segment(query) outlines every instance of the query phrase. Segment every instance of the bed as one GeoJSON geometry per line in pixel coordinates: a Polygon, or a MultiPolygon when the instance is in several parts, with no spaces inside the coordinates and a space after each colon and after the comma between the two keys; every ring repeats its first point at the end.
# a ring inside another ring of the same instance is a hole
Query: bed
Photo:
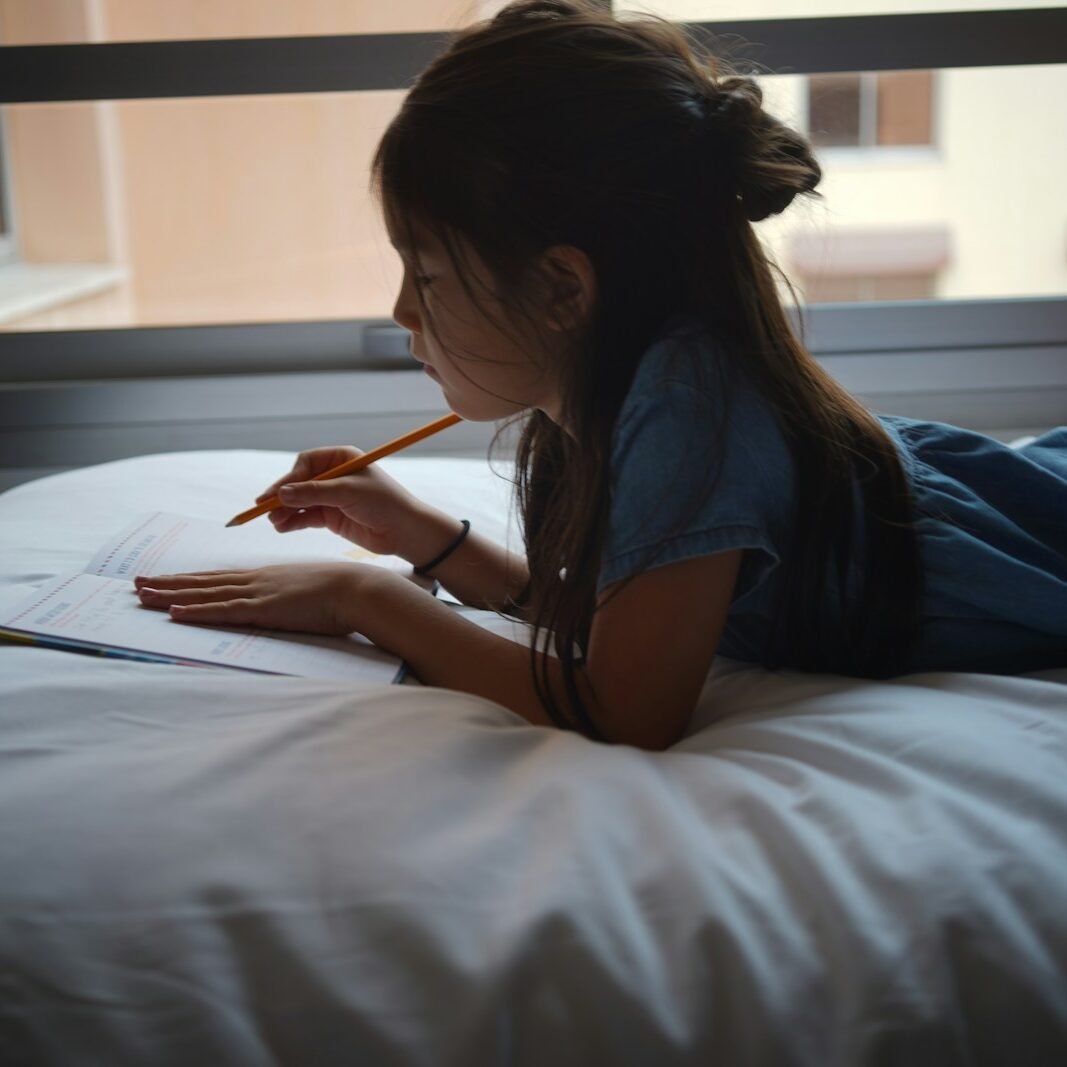
{"type": "MultiPolygon", "coordinates": [[[[4,1064],[366,1064],[370,1065],[595,1064],[1065,1064],[1067,1056],[1067,671],[1014,678],[941,673],[879,683],[783,673],[720,661],[710,674],[685,739],[657,755],[531,726],[496,704],[416,684],[356,689],[338,682],[108,660],[41,648],[2,646],[0,650],[0,1061],[4,1064]]],[[[69,472],[17,487],[0,496],[0,597],[83,565],[102,540],[148,509],[226,519],[290,464],[287,453],[233,451],[152,455],[69,472]]],[[[507,479],[478,459],[394,458],[383,463],[404,485],[515,545],[507,479]]]]}

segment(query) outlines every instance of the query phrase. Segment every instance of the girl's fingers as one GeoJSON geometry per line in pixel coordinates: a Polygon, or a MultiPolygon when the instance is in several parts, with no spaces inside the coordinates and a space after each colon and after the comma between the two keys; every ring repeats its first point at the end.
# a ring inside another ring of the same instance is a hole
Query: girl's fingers
{"type": "Polygon", "coordinates": [[[241,587],[229,585],[219,585],[203,588],[165,589],[160,590],[148,586],[139,590],[142,602],[157,607],[212,603],[234,600],[241,597],[247,590],[241,587]]]}
{"type": "Polygon", "coordinates": [[[232,600],[200,604],[172,604],[169,609],[171,617],[177,621],[210,624],[255,625],[256,621],[255,601],[237,598],[232,600]]]}
{"type": "Polygon", "coordinates": [[[300,529],[309,528],[320,528],[326,525],[321,508],[313,508],[300,511],[287,508],[285,513],[273,512],[270,519],[278,532],[289,532],[300,529]]]}
{"type": "Polygon", "coordinates": [[[244,584],[249,580],[248,576],[254,572],[247,572],[218,570],[220,571],[191,572],[187,574],[171,575],[137,576],[134,580],[135,587],[140,590],[146,587],[159,590],[166,589],[202,588],[224,584],[244,584]]]}
{"type": "Polygon", "coordinates": [[[297,481],[303,481],[315,475],[309,464],[298,462],[288,473],[278,478],[272,483],[256,498],[256,502],[260,502],[272,496],[276,496],[281,486],[297,481]]]}
{"type": "Polygon", "coordinates": [[[278,529],[284,527],[297,516],[304,516],[308,512],[304,509],[284,506],[270,511],[267,515],[268,520],[278,529]]]}
{"type": "Polygon", "coordinates": [[[302,472],[294,470],[287,475],[277,480],[268,487],[260,494],[255,499],[255,503],[260,503],[273,496],[276,496],[278,491],[282,486],[294,481],[303,480],[307,476],[302,472]]]}
{"type": "Polygon", "coordinates": [[[260,503],[272,496],[276,496],[281,487],[288,484],[304,482],[312,479],[317,475],[337,466],[350,459],[362,454],[359,450],[338,447],[324,449],[320,452],[315,452],[307,459],[299,459],[292,470],[269,485],[254,501],[260,503]]]}
{"type": "Polygon", "coordinates": [[[271,523],[277,532],[288,532],[302,528],[306,523],[302,521],[300,514],[287,509],[285,512],[272,512],[269,517],[271,523]]]}

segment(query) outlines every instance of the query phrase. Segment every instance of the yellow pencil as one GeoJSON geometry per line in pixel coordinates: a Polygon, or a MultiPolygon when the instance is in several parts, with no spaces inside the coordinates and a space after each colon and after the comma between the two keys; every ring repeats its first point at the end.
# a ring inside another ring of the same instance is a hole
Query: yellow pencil
{"type": "MultiPolygon", "coordinates": [[[[364,454],[328,470],[310,479],[315,481],[331,479],[361,470],[379,459],[405,448],[423,439],[462,421],[460,416],[450,413],[449,414],[399,437],[364,454]]],[[[284,506],[283,502],[275,495],[255,506],[237,515],[226,524],[229,527],[240,525],[268,512],[284,506]]]]}

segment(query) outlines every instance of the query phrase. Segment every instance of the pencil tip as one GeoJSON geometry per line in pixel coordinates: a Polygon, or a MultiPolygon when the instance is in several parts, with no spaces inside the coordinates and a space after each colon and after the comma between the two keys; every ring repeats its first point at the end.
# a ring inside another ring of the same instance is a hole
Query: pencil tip
{"type": "Polygon", "coordinates": [[[233,519],[226,523],[226,528],[232,527],[238,524],[236,519],[233,519]]]}

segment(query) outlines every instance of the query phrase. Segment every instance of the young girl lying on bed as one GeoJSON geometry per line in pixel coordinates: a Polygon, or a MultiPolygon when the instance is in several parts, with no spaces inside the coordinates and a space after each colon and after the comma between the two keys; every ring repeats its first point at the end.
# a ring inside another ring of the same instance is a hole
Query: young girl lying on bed
{"type": "Polygon", "coordinates": [[[489,697],[531,721],[655,750],[680,739],[716,654],[773,667],[880,677],[916,670],[1024,671],[1067,664],[1067,428],[1017,451],[957,427],[871,415],[828,376],[798,342],[782,309],[769,261],[751,227],[817,187],[821,171],[805,139],[763,111],[758,85],[697,56],[678,29],[657,19],[622,22],[577,0],[523,0],[460,35],[419,79],[379,145],[372,177],[405,272],[393,316],[412,336],[412,350],[456,413],[470,420],[523,419],[516,474],[527,555],[515,556],[410,495],[378,468],[323,483],[307,479],[358,453],[342,447],[307,451],[276,485],[287,507],[270,515],[279,531],[322,525],[376,553],[394,553],[427,570],[462,601],[523,616],[538,626],[535,653],[475,626],[397,574],[365,566],[299,566],[153,579],[142,600],[183,620],[363,635],[406,659],[422,682],[489,697]]]}

